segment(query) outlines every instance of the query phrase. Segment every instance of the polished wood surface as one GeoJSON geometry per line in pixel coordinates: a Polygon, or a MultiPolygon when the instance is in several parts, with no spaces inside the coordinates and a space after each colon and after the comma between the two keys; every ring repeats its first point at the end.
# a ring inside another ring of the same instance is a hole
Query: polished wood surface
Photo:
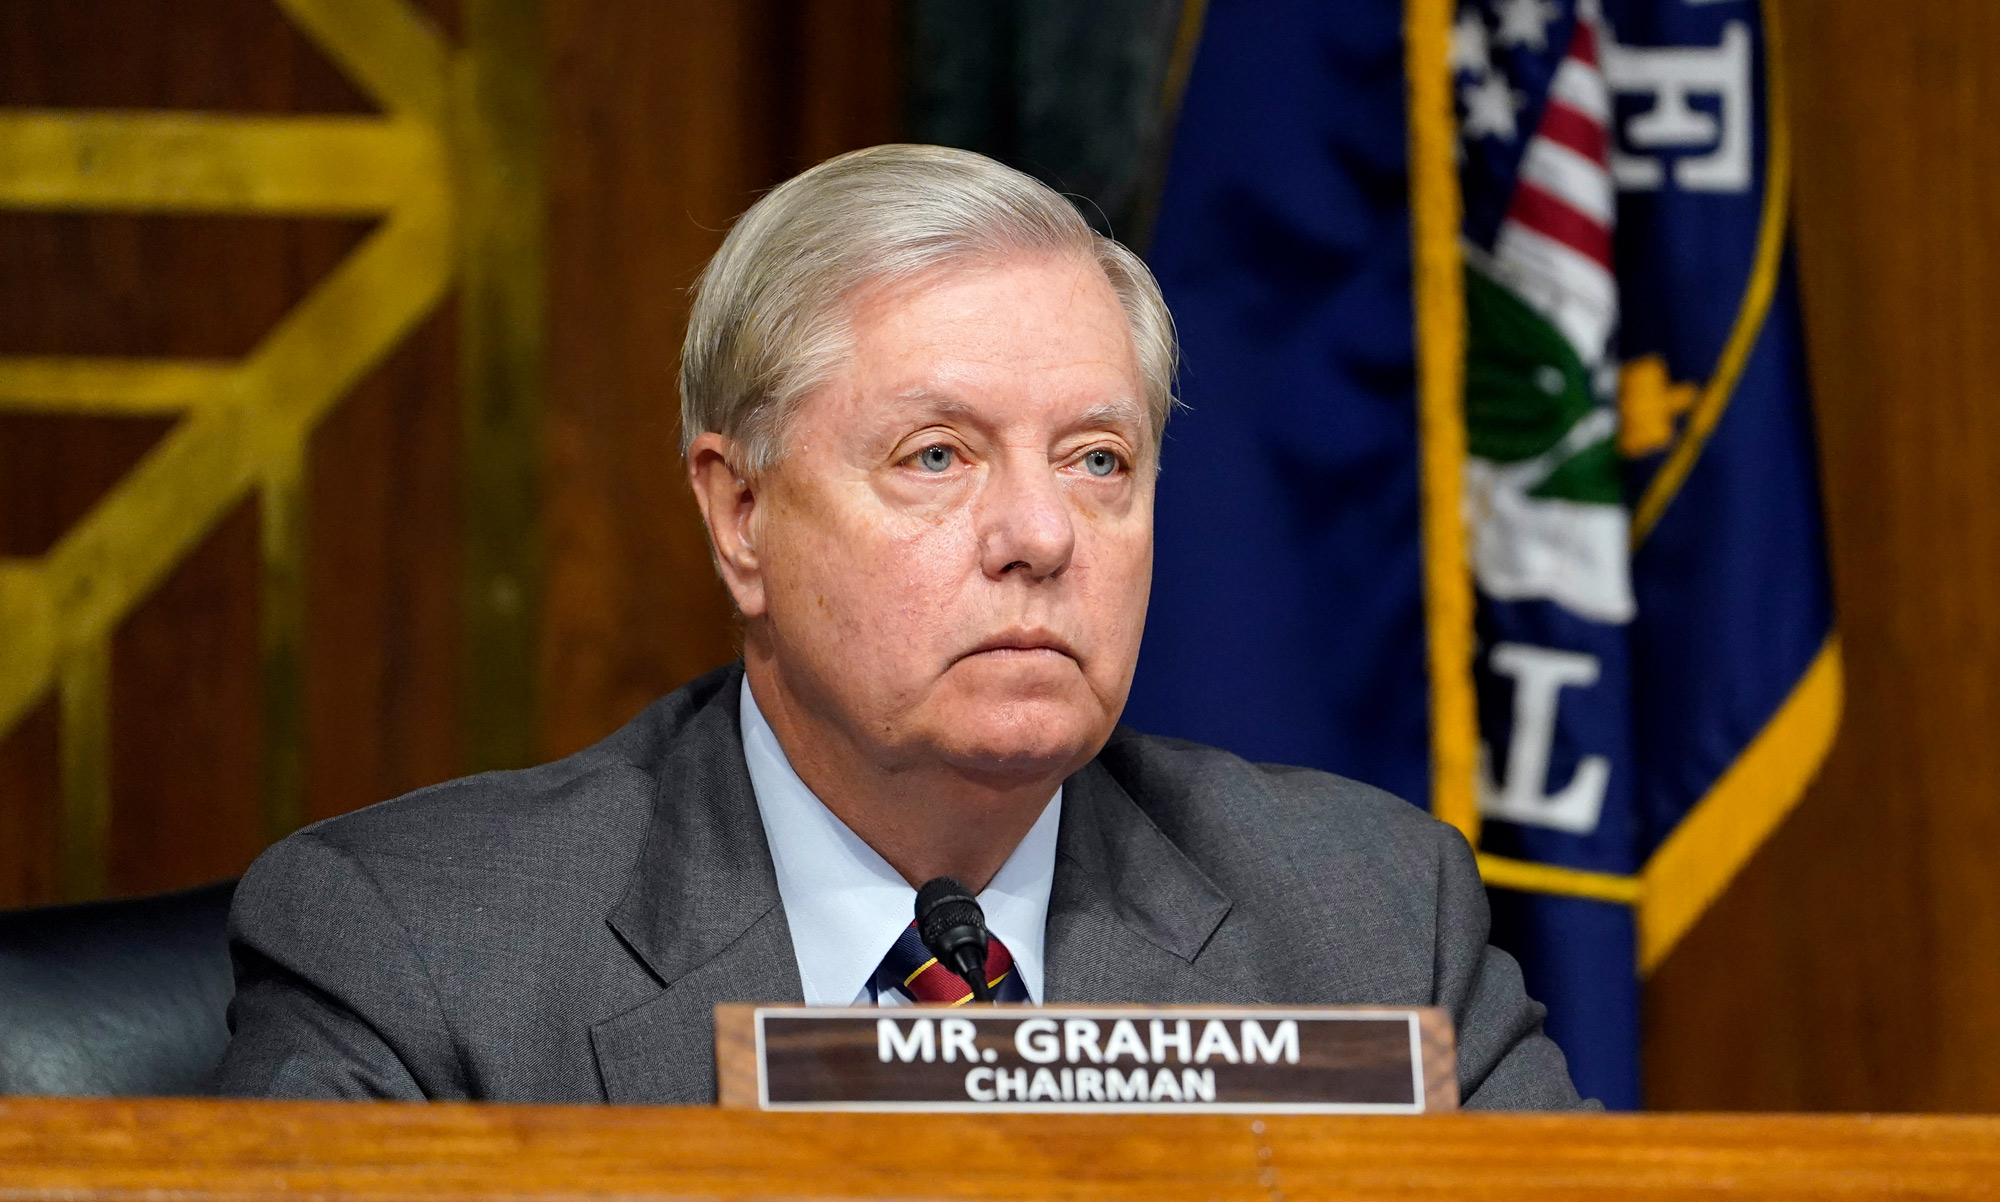
{"type": "Polygon", "coordinates": [[[2000,1190],[2000,1120],[1977,1118],[1459,1115],[1415,1118],[786,1115],[724,1110],[386,1104],[19,1100],[0,1102],[0,1199],[74,1199],[343,1197],[1008,1199],[1285,1200],[1369,1198],[1523,1200],[1660,1198],[1989,1198],[2000,1190]]]}
{"type": "Polygon", "coordinates": [[[1796,239],[1848,689],[1843,727],[1823,772],[1796,812],[1649,983],[1647,1098],[1663,1108],[2000,1110],[2000,792],[2000,348],[1993,324],[2000,311],[2000,145],[1990,128],[2000,104],[2000,6],[1981,0],[1885,5],[1783,0],[1796,153],[1796,239]]]}

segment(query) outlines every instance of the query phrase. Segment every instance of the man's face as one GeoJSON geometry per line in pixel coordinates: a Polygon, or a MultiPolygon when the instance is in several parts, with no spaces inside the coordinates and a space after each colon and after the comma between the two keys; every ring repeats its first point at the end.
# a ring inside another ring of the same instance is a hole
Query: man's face
{"type": "Polygon", "coordinates": [[[889,772],[941,760],[964,772],[994,780],[1075,770],[1103,745],[1125,704],[1142,632],[1151,576],[1154,447],[1140,373],[1119,299],[1094,262],[1067,257],[1024,257],[937,273],[911,285],[862,293],[852,312],[853,355],[840,375],[805,399],[785,437],[786,455],[760,486],[746,525],[758,579],[731,586],[789,695],[889,772]]]}

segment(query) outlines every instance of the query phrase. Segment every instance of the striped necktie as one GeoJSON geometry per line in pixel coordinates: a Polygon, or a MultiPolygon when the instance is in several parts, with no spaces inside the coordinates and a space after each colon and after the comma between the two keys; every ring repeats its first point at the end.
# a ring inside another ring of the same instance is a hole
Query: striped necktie
{"type": "MultiPolygon", "coordinates": [[[[967,983],[939,962],[924,945],[914,920],[902,933],[886,955],[874,979],[877,998],[892,990],[915,1002],[961,1005],[971,1000],[972,993],[967,983]]],[[[1029,994],[1014,966],[1012,955],[998,937],[989,934],[986,967],[987,980],[996,1002],[1029,1002],[1029,994]]]]}

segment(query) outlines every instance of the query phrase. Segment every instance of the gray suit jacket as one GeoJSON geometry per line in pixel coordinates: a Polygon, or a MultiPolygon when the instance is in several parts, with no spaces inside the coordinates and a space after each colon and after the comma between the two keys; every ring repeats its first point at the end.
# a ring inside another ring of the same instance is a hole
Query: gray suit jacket
{"type": "MultiPolygon", "coordinates": [[[[240,884],[230,922],[238,988],[229,1013],[234,1037],[214,1083],[220,1093],[261,1096],[707,1103],[715,1098],[711,1008],[723,1001],[799,1002],[802,996],[784,910],[743,756],[738,721],[740,666],[728,666],[664,698],[604,742],[554,764],[450,782],[313,826],[272,847],[240,884]]],[[[1437,1004],[1457,1020],[1462,1095],[1473,1107],[1572,1108],[1579,1100],[1512,959],[1487,945],[1488,910],[1469,850],[1458,833],[1385,793],[1321,772],[1254,765],[1216,749],[1118,730],[1100,756],[1066,783],[1046,947],[1047,1001],[1437,1004]]]]}

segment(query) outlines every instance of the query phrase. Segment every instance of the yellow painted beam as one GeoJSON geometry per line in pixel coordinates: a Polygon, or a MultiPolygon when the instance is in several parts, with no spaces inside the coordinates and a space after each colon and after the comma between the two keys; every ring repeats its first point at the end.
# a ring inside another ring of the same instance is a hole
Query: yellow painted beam
{"type": "Polygon", "coordinates": [[[0,734],[12,729],[53,681],[60,652],[59,636],[48,594],[46,573],[38,561],[11,559],[0,561],[0,734]]]}
{"type": "Polygon", "coordinates": [[[433,185],[446,168],[445,151],[434,129],[418,121],[336,116],[266,118],[211,114],[125,113],[98,111],[8,110],[0,113],[0,207],[23,209],[269,213],[340,216],[378,214],[392,209],[414,190],[433,185]]]}
{"type": "Polygon", "coordinates": [[[237,383],[245,402],[188,422],[139,465],[48,556],[57,612],[87,631],[102,629],[155,585],[168,569],[259,477],[262,464],[301,441],[321,416],[433,306],[451,273],[451,248],[443,214],[402,213],[376,233],[291,311],[246,363],[237,383]],[[86,577],[103,578],[110,587],[78,588],[86,577]]]}
{"type": "Polygon", "coordinates": [[[176,414],[213,402],[225,392],[234,364],[228,362],[180,359],[138,359],[36,356],[32,357],[0,357],[0,410],[66,412],[112,415],[176,414]]]}
{"type": "MultiPolygon", "coordinates": [[[[0,357],[0,410],[183,415],[184,419],[39,560],[0,560],[0,734],[12,728],[52,687],[60,693],[63,808],[60,873],[70,898],[102,895],[110,814],[110,642],[118,624],[241,498],[256,488],[262,501],[264,694],[267,730],[265,825],[272,838],[294,829],[304,817],[304,748],[300,698],[303,631],[304,465],[310,432],[438,303],[452,282],[461,252],[453,139],[477,134],[511,156],[502,164],[461,156],[457,165],[482,172],[477,199],[490,215],[483,236],[510,252],[539,221],[539,191],[529,216],[509,212],[509,193],[526,165],[538,164],[539,138],[508,129],[519,81],[478,78],[421,12],[402,0],[277,0],[282,10],[384,109],[386,117],[258,117],[223,114],[0,110],[0,209],[379,216],[385,219],[240,362],[62,357],[0,357]],[[498,97],[468,123],[458,108],[498,97]]],[[[508,436],[531,413],[540,353],[539,258],[498,254],[493,292],[504,311],[481,351],[498,373],[508,436]],[[527,353],[506,345],[524,327],[531,336],[527,353]]],[[[510,0],[479,0],[474,25],[503,29],[515,49],[539,50],[540,7],[524,10],[510,0]]],[[[489,65],[504,72],[518,65],[504,54],[489,65]]]]}
{"type": "Polygon", "coordinates": [[[547,337],[543,235],[545,220],[543,7],[539,0],[466,0],[462,8],[465,40],[455,81],[461,256],[459,359],[464,525],[461,594],[465,767],[472,771],[526,766],[534,761],[540,578],[539,448],[547,337]]]}
{"type": "Polygon", "coordinates": [[[387,112],[409,116],[441,128],[448,117],[451,51],[444,38],[428,17],[402,0],[276,0],[289,19],[312,38],[328,56],[387,112]]]}
{"type": "Polygon", "coordinates": [[[434,306],[451,279],[453,260],[449,205],[441,194],[403,208],[297,305],[230,379],[221,402],[183,421],[56,544],[42,564],[48,621],[38,628],[0,628],[0,731],[12,725],[49,686],[52,651],[101,638],[185,556],[223,514],[263,478],[269,464],[293,455],[319,419],[434,306]]]}

